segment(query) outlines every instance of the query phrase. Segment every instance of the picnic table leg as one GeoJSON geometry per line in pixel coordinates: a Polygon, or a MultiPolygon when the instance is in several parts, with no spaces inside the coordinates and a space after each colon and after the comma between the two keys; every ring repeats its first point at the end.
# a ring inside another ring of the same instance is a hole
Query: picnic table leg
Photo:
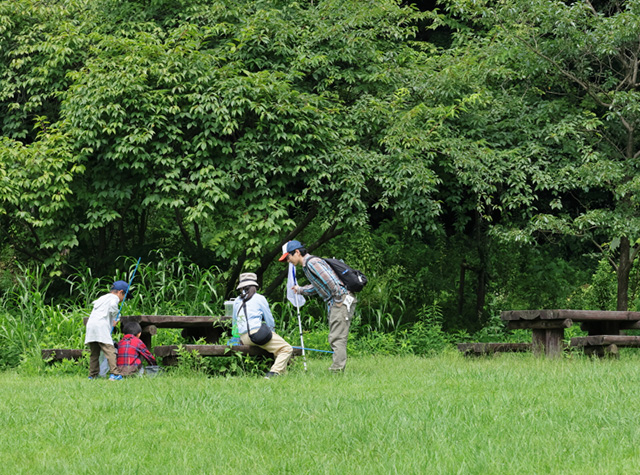
{"type": "Polygon", "coordinates": [[[546,339],[545,330],[543,329],[532,329],[532,350],[534,355],[539,356],[544,355],[545,347],[545,343],[546,339]]]}
{"type": "Polygon", "coordinates": [[[585,346],[583,350],[585,355],[588,356],[592,356],[603,357],[604,355],[604,348],[601,346],[585,346]]]}
{"type": "Polygon", "coordinates": [[[161,358],[163,366],[172,366],[177,365],[178,360],[177,356],[168,355],[170,356],[165,356],[161,358]]]}
{"type": "Polygon", "coordinates": [[[152,336],[157,334],[157,327],[154,325],[147,325],[142,328],[142,330],[140,338],[145,345],[146,345],[149,350],[151,350],[152,336]]]}
{"type": "Polygon", "coordinates": [[[562,342],[564,335],[564,329],[547,329],[546,332],[546,355],[549,357],[561,357],[563,350],[562,346],[562,342]]]}
{"type": "Polygon", "coordinates": [[[564,329],[532,329],[532,348],[534,355],[539,356],[543,354],[549,357],[560,357],[562,354],[562,341],[564,334],[564,329]]]}

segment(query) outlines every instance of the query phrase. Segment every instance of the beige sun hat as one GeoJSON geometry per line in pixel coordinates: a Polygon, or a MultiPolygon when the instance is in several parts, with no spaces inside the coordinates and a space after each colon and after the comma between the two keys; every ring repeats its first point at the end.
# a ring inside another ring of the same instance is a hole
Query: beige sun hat
{"type": "Polygon", "coordinates": [[[239,277],[239,283],[236,289],[240,289],[252,285],[257,287],[259,286],[257,282],[257,275],[254,273],[242,273],[239,277]]]}

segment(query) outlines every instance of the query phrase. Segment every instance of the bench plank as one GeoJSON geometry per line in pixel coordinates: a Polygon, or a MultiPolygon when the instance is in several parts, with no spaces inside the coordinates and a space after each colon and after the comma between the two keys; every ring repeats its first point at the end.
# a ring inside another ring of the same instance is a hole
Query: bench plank
{"type": "Polygon", "coordinates": [[[592,336],[580,337],[575,337],[571,339],[570,346],[575,347],[598,346],[607,346],[612,345],[632,347],[640,347],[640,336],[628,335],[590,335],[592,336]]]}
{"type": "Polygon", "coordinates": [[[501,319],[509,321],[510,320],[532,320],[540,318],[541,319],[557,319],[561,317],[554,317],[554,310],[512,310],[508,311],[501,311],[501,319]]]}
{"type": "Polygon", "coordinates": [[[42,358],[46,360],[47,359],[52,358],[53,361],[57,361],[65,359],[72,359],[76,360],[81,358],[85,353],[89,354],[89,351],[85,349],[42,349],[41,352],[42,358]]]}
{"type": "MultiPolygon", "coordinates": [[[[244,345],[227,346],[225,345],[183,345],[183,348],[188,351],[196,351],[203,356],[229,356],[230,354],[239,352],[253,356],[258,356],[273,357],[273,355],[260,347],[244,345]]],[[[66,359],[80,359],[85,353],[88,354],[90,350],[82,349],[41,349],[42,359],[51,359],[55,361],[66,359]]],[[[178,356],[178,345],[167,345],[163,346],[157,346],[152,349],[152,352],[156,357],[169,358],[178,356]]],[[[300,356],[303,352],[298,348],[293,348],[293,356],[300,356]]]]}
{"type": "MultiPolygon", "coordinates": [[[[257,346],[241,345],[228,346],[224,345],[183,345],[184,350],[191,352],[196,351],[202,356],[216,357],[225,356],[229,356],[233,353],[241,353],[253,356],[264,356],[269,358],[273,358],[273,354],[257,346]]],[[[156,357],[163,358],[164,365],[171,365],[176,364],[178,355],[178,345],[162,345],[154,347],[153,352],[156,357]]],[[[298,348],[293,348],[293,356],[300,356],[303,352],[298,348]]]]}
{"type": "Polygon", "coordinates": [[[187,328],[198,327],[219,326],[226,327],[231,324],[232,317],[228,316],[182,316],[160,315],[138,315],[122,317],[123,323],[129,320],[138,322],[142,325],[154,325],[158,328],[187,328]]]}
{"type": "MultiPolygon", "coordinates": [[[[196,351],[203,356],[224,356],[229,354],[229,352],[238,352],[251,355],[261,355],[268,356],[272,354],[259,347],[243,345],[228,346],[224,345],[182,345],[183,349],[190,352],[196,351]]],[[[159,357],[174,356],[178,356],[178,345],[154,346],[154,354],[159,357]]]]}
{"type": "Polygon", "coordinates": [[[533,320],[537,318],[544,319],[571,319],[575,321],[603,320],[612,321],[630,321],[628,320],[640,321],[640,312],[622,311],[581,310],[567,309],[556,309],[552,310],[510,310],[501,312],[501,319],[506,321],[515,320],[533,320]]]}

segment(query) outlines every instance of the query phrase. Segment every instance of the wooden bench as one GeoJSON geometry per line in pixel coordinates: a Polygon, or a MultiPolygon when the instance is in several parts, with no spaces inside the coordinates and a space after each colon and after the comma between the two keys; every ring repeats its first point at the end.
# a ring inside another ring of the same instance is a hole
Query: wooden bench
{"type": "Polygon", "coordinates": [[[475,356],[490,355],[503,352],[527,352],[532,350],[532,343],[459,343],[457,346],[458,350],[466,356],[475,356]]]}
{"type": "MultiPolygon", "coordinates": [[[[183,351],[191,352],[195,351],[201,356],[211,357],[230,356],[234,353],[241,353],[253,356],[261,356],[273,359],[273,354],[257,346],[239,345],[230,346],[222,345],[182,345],[183,351]]],[[[178,357],[178,345],[167,345],[163,346],[158,346],[154,347],[154,353],[156,357],[161,358],[164,365],[176,365],[178,357]]],[[[301,349],[293,348],[293,356],[301,356],[301,349]]]]}
{"type": "Polygon", "coordinates": [[[570,346],[577,348],[583,348],[585,354],[590,355],[619,357],[618,347],[640,347],[640,336],[626,335],[591,335],[584,337],[575,337],[571,339],[570,346]]]}
{"type": "Polygon", "coordinates": [[[76,360],[80,359],[84,354],[89,354],[89,350],[83,349],[43,349],[41,353],[43,360],[60,361],[65,359],[76,360]]]}
{"type": "MultiPolygon", "coordinates": [[[[243,345],[228,346],[224,345],[183,345],[183,349],[189,352],[196,351],[202,356],[229,356],[235,353],[241,353],[253,356],[263,356],[267,358],[273,358],[273,355],[260,347],[243,345]]],[[[60,361],[64,359],[68,359],[77,360],[90,351],[83,349],[45,349],[41,351],[43,360],[60,361]]],[[[156,357],[162,359],[164,365],[173,365],[177,363],[178,351],[179,345],[155,346],[152,351],[156,357]]],[[[299,356],[302,354],[301,349],[293,348],[293,356],[299,356]]]]}

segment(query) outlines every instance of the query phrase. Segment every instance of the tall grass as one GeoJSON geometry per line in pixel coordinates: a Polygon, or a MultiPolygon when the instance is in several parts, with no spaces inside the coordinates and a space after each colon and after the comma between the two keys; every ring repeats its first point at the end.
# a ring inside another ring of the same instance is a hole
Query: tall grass
{"type": "Polygon", "coordinates": [[[152,315],[224,315],[222,272],[216,268],[202,268],[193,263],[189,263],[180,255],[173,258],[165,258],[159,253],[157,260],[152,265],[140,264],[140,278],[136,277],[136,282],[132,306],[152,315]]]}
{"type": "MultiPolygon", "coordinates": [[[[84,340],[84,318],[88,317],[94,300],[108,291],[113,280],[130,280],[137,260],[129,258],[124,260],[124,267],[111,276],[95,276],[93,270],[85,267],[77,269],[65,279],[70,291],[68,296],[51,297],[48,293],[51,282],[44,266],[22,267],[13,284],[0,297],[0,368],[15,366],[26,357],[38,357],[42,348],[82,348],[84,340]]],[[[219,272],[215,269],[202,269],[195,265],[187,262],[180,256],[168,259],[157,256],[158,262],[140,265],[132,285],[133,293],[128,297],[123,309],[123,315],[149,314],[200,315],[223,315],[224,309],[219,272]]]]}
{"type": "Polygon", "coordinates": [[[166,377],[131,379],[116,383],[76,377],[25,378],[11,373],[0,374],[0,455],[5,473],[69,473],[176,474],[191,473],[322,474],[457,473],[488,474],[587,473],[636,473],[640,452],[637,442],[640,432],[633,401],[640,399],[640,359],[627,355],[617,361],[580,358],[557,360],[537,359],[528,355],[506,355],[484,359],[464,359],[453,353],[432,358],[400,357],[353,357],[344,375],[329,375],[324,360],[310,360],[307,374],[299,367],[280,379],[244,378],[166,377]]]}
{"type": "MultiPolygon", "coordinates": [[[[151,263],[141,262],[132,283],[132,294],[127,298],[126,309],[127,314],[174,315],[221,315],[224,310],[222,294],[223,290],[222,273],[216,268],[205,269],[187,261],[180,255],[170,258],[165,258],[158,252],[151,263]]],[[[90,308],[90,303],[103,293],[107,292],[111,283],[117,280],[130,281],[137,262],[135,258],[124,258],[124,269],[118,269],[113,276],[94,277],[91,269],[85,267],[77,270],[66,279],[75,302],[90,308]]]]}
{"type": "Polygon", "coordinates": [[[50,305],[46,303],[46,295],[50,282],[45,277],[44,267],[36,267],[35,269],[21,268],[22,274],[18,276],[13,286],[0,297],[0,368],[7,366],[16,366],[24,356],[39,354],[40,348],[45,347],[49,344],[56,343],[64,346],[74,348],[81,344],[77,328],[82,322],[82,318],[77,310],[63,304],[50,305]]]}

